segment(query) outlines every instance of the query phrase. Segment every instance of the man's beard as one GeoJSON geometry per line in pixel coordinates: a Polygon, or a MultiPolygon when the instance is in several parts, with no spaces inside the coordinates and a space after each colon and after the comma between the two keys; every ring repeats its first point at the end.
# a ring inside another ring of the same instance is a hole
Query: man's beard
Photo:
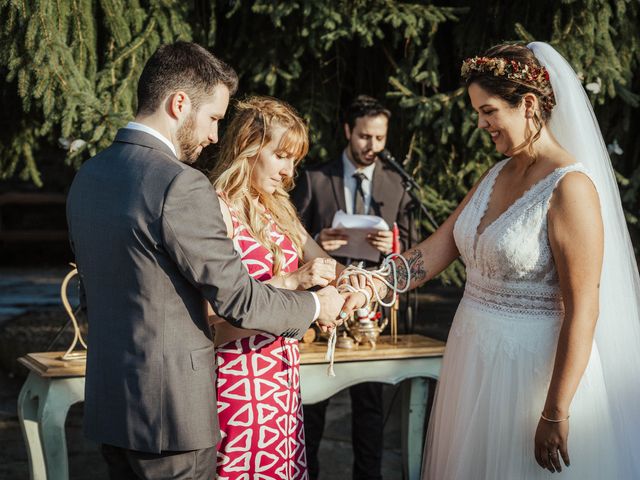
{"type": "MultiPolygon", "coordinates": [[[[356,152],[353,147],[349,144],[350,153],[351,151],[351,156],[358,167],[365,167],[369,165],[374,162],[363,159],[363,158],[360,154],[360,152],[356,152]]],[[[374,159],[375,161],[375,156],[374,159]]]]}
{"type": "Polygon", "coordinates": [[[195,132],[196,116],[195,112],[190,112],[181,127],[178,128],[176,136],[181,155],[180,161],[189,164],[194,163],[198,158],[199,154],[197,151],[200,144],[197,139],[195,132]]]}

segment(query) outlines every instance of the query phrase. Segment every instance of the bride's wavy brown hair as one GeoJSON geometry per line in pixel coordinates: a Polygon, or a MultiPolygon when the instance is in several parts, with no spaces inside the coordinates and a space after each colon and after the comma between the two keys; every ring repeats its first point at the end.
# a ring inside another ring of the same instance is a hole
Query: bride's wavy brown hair
{"type": "MultiPolygon", "coordinates": [[[[549,95],[554,96],[550,86],[548,91],[543,91],[532,85],[510,79],[503,75],[495,75],[490,72],[480,72],[474,71],[466,79],[466,86],[476,83],[486,91],[501,98],[514,108],[520,105],[525,94],[531,93],[537,97],[539,106],[542,106],[549,95]]],[[[503,58],[509,60],[514,60],[524,65],[534,66],[540,68],[540,64],[532,51],[523,44],[515,43],[504,43],[491,47],[482,56],[492,58],[503,58]]],[[[524,142],[515,148],[516,153],[526,149],[529,154],[535,159],[533,145],[540,137],[543,126],[550,118],[552,111],[541,107],[539,112],[535,111],[533,117],[534,131],[532,131],[527,123],[524,142]]]]}
{"type": "Polygon", "coordinates": [[[240,220],[248,229],[251,235],[273,253],[273,276],[279,274],[285,266],[285,258],[282,249],[272,238],[269,217],[258,210],[252,200],[257,197],[282,233],[290,237],[301,259],[303,250],[302,239],[302,227],[298,219],[297,212],[290,200],[288,192],[294,187],[293,178],[286,178],[273,194],[266,194],[252,187],[251,180],[253,167],[263,147],[271,141],[274,127],[282,127],[286,129],[277,148],[276,153],[294,158],[294,169],[308,152],[308,130],[305,123],[291,106],[282,101],[267,96],[254,96],[237,102],[235,106],[236,113],[228,126],[220,146],[218,161],[210,177],[216,191],[220,192],[230,206],[234,209],[240,220]]]}

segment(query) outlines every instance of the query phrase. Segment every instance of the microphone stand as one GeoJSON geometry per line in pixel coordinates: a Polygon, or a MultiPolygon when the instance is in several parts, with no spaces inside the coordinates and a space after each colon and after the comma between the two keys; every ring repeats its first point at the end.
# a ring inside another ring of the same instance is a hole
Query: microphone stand
{"type": "Polygon", "coordinates": [[[387,150],[384,150],[376,155],[387,165],[400,175],[404,189],[413,201],[416,206],[420,208],[421,211],[429,221],[435,231],[439,226],[424,204],[417,195],[416,191],[420,191],[420,186],[415,181],[411,175],[403,168],[387,150]]]}
{"type": "MultiPolygon", "coordinates": [[[[426,217],[435,230],[440,226],[437,223],[426,206],[418,196],[416,192],[420,191],[420,187],[413,178],[394,158],[386,149],[376,155],[401,177],[403,187],[411,199],[409,206],[413,205],[418,207],[420,212],[426,217]]],[[[413,333],[413,327],[414,319],[418,312],[418,299],[417,292],[413,292],[413,309],[411,305],[411,292],[406,292],[406,299],[407,304],[406,313],[406,325],[407,333],[413,333]]],[[[408,208],[409,229],[408,232],[408,248],[414,247],[413,230],[412,226],[415,225],[415,208],[408,208]]],[[[422,224],[419,229],[422,230],[422,224]]]]}

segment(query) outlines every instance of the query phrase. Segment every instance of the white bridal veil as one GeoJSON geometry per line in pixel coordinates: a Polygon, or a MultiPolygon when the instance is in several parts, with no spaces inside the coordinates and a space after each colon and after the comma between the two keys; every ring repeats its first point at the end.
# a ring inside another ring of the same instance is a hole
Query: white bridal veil
{"type": "MultiPolygon", "coordinates": [[[[570,65],[552,46],[541,42],[532,42],[528,46],[542,65],[548,70],[556,101],[548,127],[561,145],[590,171],[600,197],[605,237],[604,255],[600,294],[600,311],[595,338],[600,353],[609,404],[618,443],[615,448],[624,464],[620,465],[620,478],[640,478],[640,282],[633,249],[627,228],[614,172],[593,110],[581,83],[570,65]]],[[[581,240],[576,239],[577,247],[581,240]]]]}

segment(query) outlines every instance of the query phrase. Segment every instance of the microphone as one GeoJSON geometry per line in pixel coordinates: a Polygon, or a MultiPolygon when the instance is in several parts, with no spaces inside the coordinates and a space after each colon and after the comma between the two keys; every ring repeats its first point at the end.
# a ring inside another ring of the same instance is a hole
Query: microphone
{"type": "Polygon", "coordinates": [[[395,159],[392,155],[386,148],[381,151],[376,153],[376,156],[384,163],[394,170],[395,172],[399,174],[403,181],[403,183],[408,184],[409,188],[414,188],[419,190],[419,187],[413,179],[405,170],[395,159]]]}
{"type": "Polygon", "coordinates": [[[420,186],[415,181],[411,175],[405,170],[401,164],[396,161],[387,148],[381,151],[376,153],[376,156],[384,163],[393,170],[401,177],[403,185],[406,191],[420,208],[435,229],[439,226],[424,204],[415,193],[416,192],[421,190],[420,186]]]}
{"type": "Polygon", "coordinates": [[[382,161],[390,166],[397,171],[401,170],[402,171],[404,170],[402,166],[397,162],[388,149],[384,149],[381,151],[376,153],[376,156],[382,161]]]}

